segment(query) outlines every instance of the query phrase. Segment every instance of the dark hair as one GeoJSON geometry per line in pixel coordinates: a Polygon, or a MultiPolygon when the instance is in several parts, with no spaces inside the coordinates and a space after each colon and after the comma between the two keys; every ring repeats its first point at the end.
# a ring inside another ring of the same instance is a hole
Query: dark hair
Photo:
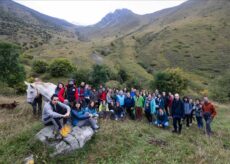
{"type": "Polygon", "coordinates": [[[195,101],[197,101],[201,102],[202,101],[198,98],[196,98],[195,101]]]}
{"type": "Polygon", "coordinates": [[[82,105],[79,101],[74,101],[73,104],[73,109],[76,109],[76,104],[80,104],[80,108],[78,109],[81,109],[82,105]]]}
{"type": "Polygon", "coordinates": [[[54,97],[58,97],[58,95],[57,94],[53,94],[51,97],[51,99],[52,101],[54,97]]]}

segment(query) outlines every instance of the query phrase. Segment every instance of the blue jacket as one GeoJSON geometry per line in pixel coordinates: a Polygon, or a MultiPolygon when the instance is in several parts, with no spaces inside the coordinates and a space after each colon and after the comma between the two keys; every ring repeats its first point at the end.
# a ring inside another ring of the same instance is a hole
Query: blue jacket
{"type": "Polygon", "coordinates": [[[86,114],[83,110],[79,111],[78,111],[74,109],[71,110],[71,115],[72,125],[75,126],[77,125],[80,120],[84,120],[90,118],[88,114],[86,114]]]}
{"type": "Polygon", "coordinates": [[[144,104],[144,108],[146,112],[151,112],[151,100],[150,100],[147,98],[146,97],[144,104]]]}
{"type": "Polygon", "coordinates": [[[153,98],[150,103],[151,114],[156,114],[156,103],[155,98],[153,98]]]}
{"type": "Polygon", "coordinates": [[[129,108],[134,107],[135,103],[134,99],[131,97],[126,97],[124,101],[124,104],[126,108],[129,108]]]}
{"type": "Polygon", "coordinates": [[[184,116],[184,106],[183,102],[179,99],[180,100],[175,100],[174,98],[172,105],[171,112],[172,110],[172,116],[175,118],[183,118],[184,116]]]}
{"type": "Polygon", "coordinates": [[[130,94],[133,99],[135,96],[135,92],[132,92],[131,90],[130,94]]]}
{"type": "Polygon", "coordinates": [[[125,96],[123,95],[117,95],[117,97],[116,102],[117,100],[120,104],[120,106],[124,106],[124,104],[125,96]]]}
{"type": "Polygon", "coordinates": [[[189,102],[184,102],[184,112],[186,115],[190,115],[192,111],[192,108],[189,102]]]}
{"type": "Polygon", "coordinates": [[[84,97],[89,97],[90,99],[91,95],[91,91],[89,89],[85,89],[84,92],[84,97]]]}
{"type": "Polygon", "coordinates": [[[86,114],[87,112],[93,115],[97,115],[97,111],[96,108],[92,108],[86,107],[84,111],[86,114]]]}
{"type": "Polygon", "coordinates": [[[163,115],[159,115],[161,114],[158,112],[157,113],[157,123],[160,124],[166,124],[164,123],[168,122],[168,118],[165,112],[164,111],[163,115]]]}

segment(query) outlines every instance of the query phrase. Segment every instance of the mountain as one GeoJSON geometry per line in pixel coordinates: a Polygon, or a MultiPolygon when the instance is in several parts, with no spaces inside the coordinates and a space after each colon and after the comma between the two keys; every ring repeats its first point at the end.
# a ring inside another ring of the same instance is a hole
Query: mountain
{"type": "Polygon", "coordinates": [[[118,9],[111,13],[108,14],[104,17],[103,17],[101,21],[93,25],[89,26],[82,27],[77,29],[76,30],[80,36],[90,39],[96,37],[107,37],[115,35],[117,36],[121,36],[134,30],[138,27],[143,26],[147,20],[145,19],[140,15],[138,15],[134,13],[130,10],[126,9],[118,9]]]}
{"type": "MultiPolygon", "coordinates": [[[[102,54],[106,53],[105,57],[108,61],[112,61],[128,70],[132,66],[132,73],[141,72],[140,75],[146,73],[150,73],[171,67],[178,67],[182,68],[186,71],[208,78],[217,76],[230,69],[230,55],[230,29],[230,0],[224,0],[214,1],[212,0],[190,0],[178,6],[142,16],[144,18],[148,18],[149,22],[137,29],[118,38],[113,41],[113,44],[110,43],[106,46],[101,47],[98,52],[102,54]]],[[[146,77],[146,74],[141,77],[146,77]]]]}
{"type": "Polygon", "coordinates": [[[59,19],[45,15],[10,0],[2,0],[0,3],[0,25],[1,31],[0,29],[1,40],[7,40],[19,44],[25,48],[23,49],[27,49],[40,46],[41,45],[48,42],[52,38],[57,36],[64,37],[62,36],[69,37],[75,37],[73,32],[69,30],[74,27],[74,25],[64,20],[59,19]]]}
{"type": "Polygon", "coordinates": [[[79,67],[86,69],[91,68],[92,64],[98,63],[107,65],[116,71],[121,68],[127,71],[130,75],[147,82],[152,79],[152,74],[157,71],[172,67],[179,67],[192,74],[203,84],[207,85],[210,79],[222,74],[230,69],[230,36],[230,11],[230,0],[220,0],[216,1],[210,0],[189,0],[178,6],[166,9],[149,14],[143,15],[138,15],[127,9],[120,9],[108,14],[99,22],[90,26],[79,26],[73,25],[63,20],[50,17],[8,0],[0,2],[0,34],[0,40],[5,40],[18,43],[24,48],[25,52],[39,59],[50,60],[57,57],[64,57],[68,58],[79,67]]]}

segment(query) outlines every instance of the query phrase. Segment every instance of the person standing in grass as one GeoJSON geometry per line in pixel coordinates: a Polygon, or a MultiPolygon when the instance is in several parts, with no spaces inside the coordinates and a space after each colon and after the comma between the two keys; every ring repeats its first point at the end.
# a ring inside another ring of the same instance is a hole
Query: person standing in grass
{"type": "Polygon", "coordinates": [[[139,91],[136,92],[135,101],[135,105],[136,119],[140,121],[142,118],[142,111],[144,104],[144,98],[140,95],[139,91]]]}
{"type": "MultiPolygon", "coordinates": [[[[152,94],[152,99],[150,103],[150,108],[152,117],[152,121],[154,121],[156,120],[156,103],[155,98],[156,100],[155,93],[152,94]]],[[[155,122],[153,122],[153,123],[154,123],[155,122]]]]}
{"type": "Polygon", "coordinates": [[[211,102],[210,103],[208,97],[204,97],[204,104],[202,106],[203,116],[206,123],[206,133],[210,136],[212,132],[211,129],[211,123],[214,118],[216,115],[217,114],[214,106],[211,102]]]}
{"type": "Polygon", "coordinates": [[[152,98],[151,94],[148,94],[148,96],[145,100],[144,107],[146,117],[149,123],[152,123],[152,119],[151,108],[151,102],[152,98]]]}
{"type": "Polygon", "coordinates": [[[127,95],[124,102],[126,103],[124,103],[125,105],[124,104],[126,111],[129,115],[132,120],[136,119],[135,118],[134,110],[133,109],[135,102],[134,103],[134,99],[135,98],[131,97],[130,92],[127,92],[127,95]]]}
{"type": "Polygon", "coordinates": [[[183,102],[184,106],[184,110],[186,123],[187,129],[190,125],[191,120],[189,119],[191,119],[191,115],[192,109],[191,110],[190,105],[188,97],[184,97],[183,102]]]}
{"type": "Polygon", "coordinates": [[[180,134],[182,129],[182,125],[181,120],[184,116],[184,105],[181,99],[180,98],[178,92],[177,94],[176,92],[175,97],[172,104],[172,110],[171,108],[172,112],[173,122],[174,130],[171,132],[175,133],[179,133],[180,134]]]}
{"type": "Polygon", "coordinates": [[[202,106],[200,100],[201,99],[196,99],[195,102],[194,109],[197,122],[197,125],[199,129],[202,129],[203,127],[202,112],[202,106]]]}

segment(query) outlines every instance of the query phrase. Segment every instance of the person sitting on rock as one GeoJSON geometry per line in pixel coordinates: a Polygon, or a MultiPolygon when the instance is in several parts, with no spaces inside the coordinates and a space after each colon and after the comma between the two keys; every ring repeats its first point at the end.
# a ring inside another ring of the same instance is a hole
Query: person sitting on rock
{"type": "Polygon", "coordinates": [[[95,107],[95,103],[96,102],[92,101],[88,104],[90,105],[84,109],[86,110],[84,110],[86,114],[87,113],[92,114],[92,118],[93,116],[96,120],[99,116],[95,107]]]}
{"type": "Polygon", "coordinates": [[[72,124],[73,126],[77,126],[81,128],[81,127],[85,126],[89,126],[93,129],[95,130],[99,129],[99,127],[96,122],[94,118],[93,120],[93,115],[91,113],[87,113],[83,110],[82,110],[80,102],[76,102],[74,105],[74,106],[71,111],[71,116],[72,124]]]}
{"type": "Polygon", "coordinates": [[[168,118],[167,115],[162,108],[158,108],[160,109],[157,111],[157,120],[155,121],[155,125],[157,125],[159,127],[163,127],[164,128],[169,126],[168,118]]]}
{"type": "Polygon", "coordinates": [[[70,115],[70,107],[65,104],[58,101],[58,96],[59,95],[55,94],[51,96],[51,101],[45,104],[44,107],[42,115],[42,120],[45,126],[52,125],[54,125],[55,129],[59,131],[61,130],[62,126],[61,121],[59,120],[63,119],[63,125],[67,123],[67,119],[70,115]]]}

